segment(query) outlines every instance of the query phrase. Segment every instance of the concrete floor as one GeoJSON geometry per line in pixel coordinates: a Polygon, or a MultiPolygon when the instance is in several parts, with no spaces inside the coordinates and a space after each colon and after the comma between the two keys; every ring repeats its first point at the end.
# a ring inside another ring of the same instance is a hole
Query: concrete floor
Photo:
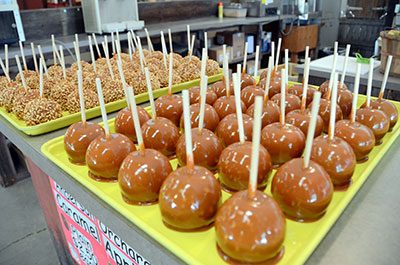
{"type": "Polygon", "coordinates": [[[31,179],[28,178],[18,182],[12,186],[7,188],[0,188],[0,264],[4,265],[19,264],[42,265],[56,265],[60,264],[57,257],[56,252],[39,203],[31,179]]]}

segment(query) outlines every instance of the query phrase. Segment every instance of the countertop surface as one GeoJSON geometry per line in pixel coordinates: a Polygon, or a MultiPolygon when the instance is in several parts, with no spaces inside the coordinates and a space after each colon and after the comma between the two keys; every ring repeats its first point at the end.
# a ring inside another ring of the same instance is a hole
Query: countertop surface
{"type": "MultiPolygon", "coordinates": [[[[400,139],[398,138],[394,143],[345,210],[341,216],[305,264],[400,264],[400,228],[398,220],[400,219],[400,196],[398,191],[400,186],[400,139]]],[[[11,141],[27,156],[46,173],[64,188],[98,218],[137,250],[141,254],[155,264],[173,264],[177,263],[174,255],[136,228],[134,224],[109,207],[101,198],[87,190],[49,160],[41,152],[41,146],[50,139],[65,134],[66,128],[62,129],[40,136],[30,137],[17,130],[0,116],[0,131],[11,141]]],[[[116,113],[108,114],[109,119],[115,117],[116,113]]],[[[101,118],[96,118],[91,121],[99,122],[101,118]]]]}

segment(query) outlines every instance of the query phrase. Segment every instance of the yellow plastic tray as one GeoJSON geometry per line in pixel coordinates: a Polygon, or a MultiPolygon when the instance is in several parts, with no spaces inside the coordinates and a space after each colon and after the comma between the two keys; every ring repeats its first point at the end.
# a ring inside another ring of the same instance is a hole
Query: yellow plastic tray
{"type": "MultiPolygon", "coordinates": [[[[107,203],[176,255],[184,262],[190,264],[226,264],[217,253],[214,228],[200,232],[178,232],[167,228],[162,221],[158,205],[146,206],[135,206],[126,204],[121,197],[118,183],[103,183],[92,180],[87,174],[88,170],[86,166],[76,166],[69,162],[63,146],[63,135],[46,143],[42,147],[42,152],[51,160],[107,203]]],[[[285,252],[283,257],[279,264],[303,264],[311,254],[341,214],[383,156],[400,133],[400,121],[392,131],[383,138],[383,144],[376,146],[370,154],[368,162],[357,164],[353,179],[353,183],[346,192],[335,192],[326,213],[320,220],[310,223],[299,223],[287,219],[287,231],[284,244],[285,252]]],[[[359,95],[359,105],[365,101],[365,96],[359,95]]],[[[265,193],[270,194],[270,188],[271,176],[265,193]]],[[[231,195],[223,191],[223,201],[231,195]]],[[[399,111],[400,111],[400,102],[393,102],[399,111]]],[[[109,120],[110,128],[114,129],[113,120],[109,120]]],[[[177,161],[172,161],[175,169],[177,161]]]]}
{"type": "MultiPolygon", "coordinates": [[[[48,122],[33,126],[26,126],[25,121],[18,119],[14,114],[7,112],[4,107],[0,107],[0,114],[11,123],[14,127],[28,135],[39,135],[65,127],[79,121],[81,118],[80,112],[72,114],[68,112],[63,112],[63,117],[48,122]]],[[[107,114],[121,109],[126,107],[126,102],[125,98],[117,101],[106,104],[107,114]]],[[[172,88],[174,94],[183,90],[199,84],[199,79],[195,79],[190,81],[175,85],[172,88]]],[[[93,108],[86,111],[87,120],[101,115],[100,106],[93,108]]],[[[143,93],[135,96],[136,102],[138,104],[149,101],[148,93],[143,93]]],[[[154,98],[157,98],[168,93],[168,88],[164,88],[153,91],[154,98]]],[[[209,77],[208,83],[213,83],[222,79],[222,73],[209,77]]]]}

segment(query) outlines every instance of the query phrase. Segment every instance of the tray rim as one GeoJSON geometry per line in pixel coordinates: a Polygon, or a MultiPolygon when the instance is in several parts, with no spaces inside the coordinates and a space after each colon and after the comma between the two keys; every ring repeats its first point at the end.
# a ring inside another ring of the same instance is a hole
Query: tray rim
{"type": "MultiPolygon", "coordinates": [[[[380,149],[372,161],[371,159],[366,163],[369,163],[365,170],[359,176],[356,183],[353,183],[353,189],[337,203],[334,209],[330,209],[329,218],[320,228],[319,232],[313,235],[312,239],[295,258],[295,260],[288,260],[288,264],[304,264],[306,261],[329,231],[358,192],[375,168],[400,134],[400,123],[398,123],[393,130],[391,137],[385,139],[384,144],[377,147],[385,147],[380,149]]],[[[123,207],[118,207],[119,203],[105,201],[107,200],[102,199],[104,203],[108,204],[121,214],[127,219],[140,229],[153,240],[157,241],[160,244],[168,251],[185,262],[192,264],[203,264],[201,261],[196,259],[179,247],[168,247],[170,242],[163,234],[158,231],[153,229],[143,220],[135,216],[128,215],[129,211],[123,207]]],[[[50,140],[42,145],[41,150],[47,157],[59,167],[78,181],[79,183],[87,188],[98,197],[97,194],[101,194],[101,189],[95,186],[88,186],[80,181],[81,175],[68,168],[66,165],[56,163],[57,157],[52,154],[49,150],[53,144],[63,141],[63,135],[50,140]]],[[[400,109],[400,102],[392,101],[398,109],[400,109]]],[[[367,99],[365,95],[359,95],[358,102],[361,99],[367,99]]],[[[107,123],[112,124],[115,119],[111,119],[107,123]]],[[[150,110],[150,107],[146,107],[145,110],[150,110]]],[[[292,84],[296,84],[296,82],[288,82],[292,84]]],[[[371,99],[376,99],[376,97],[371,97],[371,99]]]]}

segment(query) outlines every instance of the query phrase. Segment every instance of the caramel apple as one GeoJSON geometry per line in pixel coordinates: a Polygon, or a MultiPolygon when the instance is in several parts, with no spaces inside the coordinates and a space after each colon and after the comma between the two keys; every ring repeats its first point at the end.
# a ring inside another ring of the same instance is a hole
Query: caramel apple
{"type": "MultiPolygon", "coordinates": [[[[398,118],[398,112],[396,107],[392,102],[379,98],[370,101],[370,106],[371,108],[380,110],[384,112],[389,119],[390,125],[389,124],[389,129],[393,128],[397,122],[398,118]]],[[[364,108],[367,105],[363,104],[360,108],[364,108]]]]}
{"type": "MultiPolygon", "coordinates": [[[[301,105],[301,101],[299,97],[295,95],[286,93],[286,96],[285,113],[288,113],[294,110],[299,109],[300,109],[301,105]]],[[[280,93],[276,94],[270,99],[278,105],[280,105],[280,93]]]]}
{"type": "MultiPolygon", "coordinates": [[[[137,141],[135,129],[133,124],[132,113],[132,112],[129,107],[127,107],[118,112],[114,122],[115,132],[123,134],[129,137],[135,144],[137,141]]],[[[139,106],[137,106],[137,111],[139,116],[140,124],[142,125],[151,118],[151,117],[147,111],[143,108],[139,106]]]]}
{"type": "Polygon", "coordinates": [[[182,98],[178,95],[166,95],[159,97],[155,102],[155,106],[157,114],[160,117],[164,117],[170,120],[177,126],[179,126],[180,120],[181,115],[183,110],[182,105],[182,98]]]}
{"type": "MultiPolygon", "coordinates": [[[[207,104],[205,104],[204,120],[203,127],[208,129],[214,133],[220,121],[217,111],[211,106],[207,104]]],[[[200,106],[199,102],[194,104],[190,106],[190,111],[191,127],[194,128],[199,127],[199,120],[200,106]]],[[[183,116],[181,116],[180,126],[183,130],[184,126],[184,123],[183,116]]]]}
{"type": "MultiPolygon", "coordinates": [[[[298,96],[301,100],[302,97],[303,91],[303,85],[299,84],[295,84],[288,88],[288,93],[291,94],[298,96]]],[[[317,91],[314,87],[310,86],[308,86],[307,89],[307,95],[306,104],[308,105],[312,102],[313,96],[315,91],[317,91]]]]}
{"type": "MultiPolygon", "coordinates": [[[[237,114],[230,114],[223,118],[218,125],[216,132],[217,135],[224,147],[226,147],[236,142],[239,142],[239,131],[237,118],[237,114]]],[[[243,118],[244,134],[246,141],[251,141],[252,137],[252,133],[253,123],[252,119],[249,115],[243,114],[243,118]]]]}
{"type": "Polygon", "coordinates": [[[244,88],[241,92],[241,100],[243,101],[247,108],[251,106],[254,102],[256,96],[264,96],[264,91],[257,86],[253,85],[252,85],[244,88]]]}
{"type": "Polygon", "coordinates": [[[366,126],[372,130],[374,134],[375,138],[377,144],[381,143],[381,140],[389,130],[389,120],[385,113],[382,111],[377,109],[367,108],[362,108],[357,110],[356,117],[356,121],[366,126]]]}
{"type": "MultiPolygon", "coordinates": [[[[190,104],[192,104],[199,103],[200,99],[200,89],[198,86],[194,86],[194,87],[189,88],[189,92],[190,104]]],[[[206,103],[212,106],[217,99],[218,97],[214,90],[210,88],[211,89],[207,89],[206,96],[206,103]]]]}
{"type": "MultiPolygon", "coordinates": [[[[311,117],[311,111],[308,109],[303,110],[299,109],[297,109],[290,112],[286,115],[286,121],[287,123],[295,126],[301,130],[304,134],[307,137],[307,133],[309,124],[311,117]]],[[[321,117],[318,114],[317,119],[315,133],[314,137],[320,136],[322,132],[324,127],[324,123],[321,117]]]]}
{"type": "MultiPolygon", "coordinates": [[[[222,96],[216,100],[213,106],[214,108],[217,112],[220,119],[221,120],[226,116],[228,115],[236,112],[235,100],[235,96],[222,96]]],[[[246,106],[242,100],[241,103],[242,112],[245,113],[247,110],[246,106]]]]}
{"type": "MultiPolygon", "coordinates": [[[[272,123],[280,121],[279,120],[279,106],[274,102],[269,100],[265,104],[264,102],[262,113],[262,128],[272,123]]],[[[252,117],[254,116],[254,104],[248,108],[246,114],[252,117]]]]}

